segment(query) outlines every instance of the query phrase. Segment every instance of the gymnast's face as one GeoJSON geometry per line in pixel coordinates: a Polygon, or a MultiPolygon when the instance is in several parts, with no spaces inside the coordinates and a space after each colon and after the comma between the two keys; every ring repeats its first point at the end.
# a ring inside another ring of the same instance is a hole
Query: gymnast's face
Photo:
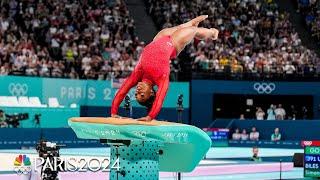
{"type": "Polygon", "coordinates": [[[150,96],[154,94],[152,87],[153,86],[145,82],[139,82],[136,87],[136,89],[135,96],[137,101],[139,102],[143,102],[147,101],[150,97],[150,96]]]}

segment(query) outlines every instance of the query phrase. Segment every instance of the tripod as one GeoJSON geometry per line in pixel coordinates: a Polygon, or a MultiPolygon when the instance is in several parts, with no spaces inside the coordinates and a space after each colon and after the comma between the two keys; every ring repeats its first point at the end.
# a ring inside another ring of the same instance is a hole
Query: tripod
{"type": "Polygon", "coordinates": [[[38,128],[40,127],[40,120],[41,114],[36,114],[35,113],[34,118],[35,127],[38,128]]]}
{"type": "MultiPolygon", "coordinates": [[[[183,96],[181,93],[178,97],[177,102],[177,106],[176,111],[177,109],[177,122],[179,123],[183,123],[183,118],[182,120],[183,114],[183,109],[184,111],[183,104],[183,96]]],[[[181,180],[181,172],[178,172],[177,175],[177,179],[180,180],[181,180]]]]}
{"type": "Polygon", "coordinates": [[[177,109],[176,107],[177,113],[177,122],[179,123],[183,123],[182,116],[183,118],[183,109],[184,111],[183,104],[183,96],[181,93],[178,97],[177,102],[177,109]]]}

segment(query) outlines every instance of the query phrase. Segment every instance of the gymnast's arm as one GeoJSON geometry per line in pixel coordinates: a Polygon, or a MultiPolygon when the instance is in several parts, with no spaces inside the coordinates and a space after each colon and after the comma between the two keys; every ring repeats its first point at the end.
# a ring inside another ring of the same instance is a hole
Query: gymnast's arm
{"type": "Polygon", "coordinates": [[[153,119],[157,116],[161,109],[166,95],[168,90],[169,84],[169,76],[164,76],[163,78],[157,86],[158,86],[158,91],[157,91],[155,100],[149,113],[148,112],[148,116],[152,119],[153,119]]]}
{"type": "Polygon", "coordinates": [[[111,110],[111,116],[113,117],[117,117],[118,111],[118,109],[121,103],[126,95],[130,90],[133,87],[140,81],[142,72],[137,67],[131,74],[124,82],[121,86],[113,100],[111,110]]]}

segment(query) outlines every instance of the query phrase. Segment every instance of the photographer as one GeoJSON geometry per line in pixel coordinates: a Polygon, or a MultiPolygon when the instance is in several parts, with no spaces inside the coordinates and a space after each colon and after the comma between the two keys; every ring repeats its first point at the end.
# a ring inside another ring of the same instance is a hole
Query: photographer
{"type": "Polygon", "coordinates": [[[4,111],[0,109],[0,126],[1,128],[6,127],[8,127],[8,125],[6,121],[6,117],[4,111]]]}
{"type": "MultiPolygon", "coordinates": [[[[53,159],[61,157],[59,152],[60,148],[64,146],[65,145],[57,145],[56,143],[52,143],[47,141],[43,139],[42,138],[38,144],[37,143],[36,149],[38,153],[40,158],[44,158],[45,160],[51,162],[49,163],[53,164],[55,160],[53,159]]],[[[42,166],[40,172],[41,172],[40,175],[42,180],[58,180],[59,178],[59,171],[63,171],[63,169],[58,168],[55,170],[52,169],[48,166],[42,166]]],[[[62,162],[59,159],[57,162],[58,164],[62,162]]]]}

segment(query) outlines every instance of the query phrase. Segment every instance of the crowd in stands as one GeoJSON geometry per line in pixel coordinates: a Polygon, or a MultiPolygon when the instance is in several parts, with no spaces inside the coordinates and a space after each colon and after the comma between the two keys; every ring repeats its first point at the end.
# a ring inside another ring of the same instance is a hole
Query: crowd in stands
{"type": "MultiPolygon", "coordinates": [[[[53,0],[41,1],[32,0],[26,1],[6,0],[1,2],[0,21],[0,75],[17,75],[95,79],[109,79],[113,77],[126,77],[133,69],[145,44],[138,39],[134,32],[134,21],[130,16],[123,0],[97,0],[83,1],[77,0],[73,1],[67,0],[57,1],[53,0]]],[[[316,76],[320,74],[320,61],[316,54],[302,45],[298,35],[293,28],[288,18],[289,14],[279,12],[276,4],[271,0],[259,0],[235,1],[219,0],[215,1],[193,0],[189,1],[165,0],[146,0],[149,12],[160,29],[180,24],[202,14],[206,14],[210,17],[199,25],[206,27],[214,27],[220,29],[220,38],[216,41],[209,40],[206,42],[195,40],[191,46],[185,51],[191,59],[193,72],[209,72],[217,74],[232,75],[238,79],[248,75],[270,77],[316,76]]],[[[308,8],[312,7],[306,19],[314,35],[319,36],[318,30],[320,26],[316,1],[309,1],[308,8]]],[[[177,72],[179,66],[175,64],[173,72],[177,72]]]]}
{"type": "MultiPolygon", "coordinates": [[[[252,127],[251,130],[252,131],[248,134],[246,129],[242,129],[241,134],[239,128],[236,128],[233,133],[231,139],[234,140],[240,140],[244,141],[246,140],[255,141],[259,141],[259,137],[260,135],[256,128],[257,127],[252,127]]],[[[280,141],[281,139],[281,134],[279,128],[275,128],[273,133],[270,136],[270,140],[273,141],[280,141]]]]}
{"type": "Polygon", "coordinates": [[[243,78],[244,76],[265,77],[288,77],[319,77],[320,71],[320,62],[315,52],[303,46],[299,37],[289,20],[289,14],[285,12],[279,12],[277,5],[271,0],[252,0],[242,1],[238,0],[234,1],[220,0],[215,1],[195,0],[184,1],[170,0],[146,0],[149,7],[149,12],[153,17],[159,28],[163,28],[173,26],[187,21],[199,15],[206,14],[210,17],[199,25],[201,26],[218,28],[220,30],[219,39],[215,41],[208,40],[207,42],[199,41],[195,40],[193,44],[186,51],[192,59],[192,68],[194,72],[202,72],[212,74],[232,74],[236,78],[243,78]]]}
{"type": "Polygon", "coordinates": [[[0,128],[7,127],[8,126],[6,122],[6,117],[4,111],[0,109],[0,128]]]}
{"type": "Polygon", "coordinates": [[[304,17],[305,21],[305,23],[310,31],[311,31],[313,37],[317,38],[317,40],[320,40],[320,2],[315,0],[296,0],[297,8],[298,8],[297,11],[301,13],[304,17]]]}
{"type": "Polygon", "coordinates": [[[251,132],[248,134],[246,130],[247,129],[243,129],[241,133],[240,132],[239,128],[236,128],[233,134],[232,135],[232,139],[235,140],[247,140],[258,141],[259,139],[259,133],[256,128],[257,127],[252,127],[251,132]]]}
{"type": "MultiPolygon", "coordinates": [[[[287,110],[280,104],[277,105],[271,104],[269,108],[264,111],[263,108],[259,107],[256,107],[255,115],[255,119],[258,120],[284,120],[309,119],[310,112],[309,112],[307,107],[306,106],[302,106],[301,109],[296,108],[294,105],[289,105],[291,106],[287,108],[287,110]]],[[[239,120],[245,120],[246,118],[244,114],[240,114],[239,120]]]]}
{"type": "Polygon", "coordinates": [[[50,77],[80,78],[89,79],[108,79],[111,77],[125,77],[132,71],[144,46],[143,42],[139,41],[134,32],[134,21],[130,16],[123,0],[63,0],[59,1],[53,0],[40,1],[32,0],[25,1],[9,0],[1,1],[0,22],[0,75],[20,75],[50,77]]]}

